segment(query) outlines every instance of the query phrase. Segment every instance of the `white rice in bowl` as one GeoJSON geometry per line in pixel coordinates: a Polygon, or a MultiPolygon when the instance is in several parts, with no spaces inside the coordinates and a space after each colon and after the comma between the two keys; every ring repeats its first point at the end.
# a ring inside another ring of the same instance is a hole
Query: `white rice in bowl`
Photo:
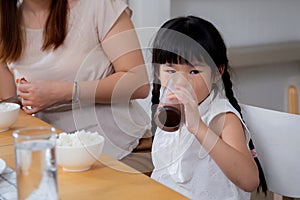
{"type": "Polygon", "coordinates": [[[6,102],[0,104],[0,112],[6,112],[18,109],[20,106],[18,104],[12,103],[4,103],[6,102]]]}
{"type": "Polygon", "coordinates": [[[65,132],[61,133],[58,138],[56,144],[57,146],[66,147],[77,147],[88,146],[96,144],[102,143],[104,139],[104,137],[98,134],[100,133],[96,132],[91,132],[83,130],[79,130],[81,131],[77,131],[74,133],[69,134],[65,132]]]}

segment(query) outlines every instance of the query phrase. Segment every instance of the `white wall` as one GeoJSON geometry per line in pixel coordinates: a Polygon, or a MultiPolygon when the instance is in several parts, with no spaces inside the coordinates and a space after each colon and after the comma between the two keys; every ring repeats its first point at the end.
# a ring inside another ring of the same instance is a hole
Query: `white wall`
{"type": "Polygon", "coordinates": [[[300,1],[296,0],[171,0],[171,17],[186,15],[196,15],[209,20],[221,31],[228,46],[244,46],[277,42],[295,40],[300,40],[300,26],[299,22],[300,18],[300,1]]]}
{"type": "Polygon", "coordinates": [[[282,111],[287,111],[287,89],[290,84],[299,84],[298,92],[300,95],[300,67],[299,63],[291,63],[287,64],[282,64],[266,66],[263,67],[259,66],[243,68],[233,68],[232,78],[235,94],[238,98],[241,103],[254,105],[275,110],[282,111]]]}
{"type": "Polygon", "coordinates": [[[171,10],[170,0],[129,0],[129,5],[132,10],[133,10],[133,14],[132,19],[136,27],[140,28],[143,27],[159,27],[165,20],[169,19],[170,15],[170,8],[171,10]]]}
{"type": "MultiPolygon", "coordinates": [[[[300,0],[192,0],[129,0],[129,4],[133,10],[133,21],[137,27],[157,27],[170,18],[175,16],[192,15],[200,16],[212,22],[221,32],[228,47],[248,46],[289,41],[300,40],[300,26],[299,22],[300,18],[300,0]]],[[[297,76],[300,80],[300,63],[283,63],[273,66],[255,66],[244,68],[233,68],[233,79],[237,96],[241,102],[277,110],[286,110],[286,87],[291,78],[297,76]]],[[[147,38],[143,37],[144,42],[152,38],[147,38]]]]}
{"type": "Polygon", "coordinates": [[[300,14],[300,0],[212,0],[129,0],[129,4],[133,11],[133,15],[132,19],[137,27],[157,27],[170,18],[185,15],[194,15],[202,17],[213,22],[222,33],[225,40],[228,46],[243,46],[261,44],[284,41],[296,40],[300,40],[300,28],[299,24],[300,14]]]}

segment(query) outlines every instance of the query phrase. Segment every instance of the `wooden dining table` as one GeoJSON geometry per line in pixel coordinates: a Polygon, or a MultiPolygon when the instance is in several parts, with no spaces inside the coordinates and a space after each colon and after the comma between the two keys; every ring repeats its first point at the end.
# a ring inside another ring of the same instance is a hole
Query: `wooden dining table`
{"type": "MultiPolygon", "coordinates": [[[[61,167],[58,166],[58,181],[59,199],[107,199],[112,200],[119,199],[126,200],[141,199],[145,200],[150,199],[170,199],[174,200],[187,199],[187,198],[167,187],[155,181],[149,177],[117,160],[114,159],[104,154],[102,154],[98,162],[93,165],[90,170],[82,172],[69,172],[63,171],[61,167]]],[[[17,129],[36,126],[43,126],[50,127],[51,125],[20,110],[18,119],[9,130],[0,133],[0,158],[2,158],[10,168],[14,169],[15,165],[14,156],[14,149],[12,132],[17,129]]]]}

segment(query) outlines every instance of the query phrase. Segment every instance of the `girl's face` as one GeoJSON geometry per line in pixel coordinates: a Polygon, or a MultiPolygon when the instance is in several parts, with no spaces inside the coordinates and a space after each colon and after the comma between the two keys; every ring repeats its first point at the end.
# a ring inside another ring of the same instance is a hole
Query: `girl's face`
{"type": "Polygon", "coordinates": [[[194,66],[185,64],[171,64],[167,63],[165,64],[161,64],[160,67],[160,79],[162,87],[164,88],[169,79],[177,75],[183,76],[189,83],[192,87],[194,91],[193,91],[195,96],[193,97],[197,98],[198,104],[199,104],[209,95],[211,88],[212,81],[211,76],[212,78],[211,68],[205,63],[198,63],[194,66]]]}

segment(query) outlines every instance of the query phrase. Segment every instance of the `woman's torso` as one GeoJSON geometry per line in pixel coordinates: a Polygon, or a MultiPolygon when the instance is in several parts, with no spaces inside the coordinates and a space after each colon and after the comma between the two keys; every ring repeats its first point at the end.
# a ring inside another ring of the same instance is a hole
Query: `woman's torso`
{"type": "MultiPolygon", "coordinates": [[[[56,51],[41,51],[43,40],[43,29],[25,29],[26,35],[26,45],[23,54],[16,62],[8,63],[8,66],[16,78],[25,77],[28,81],[39,80],[51,80],[72,82],[75,80],[80,81],[97,80],[106,77],[114,72],[113,68],[101,45],[102,40],[120,15],[127,9],[127,5],[119,0],[80,0],[71,8],[68,23],[68,32],[64,42],[56,51]]],[[[50,108],[43,112],[38,113],[37,116],[63,131],[71,131],[95,124],[98,126],[92,129],[105,136],[106,142],[103,151],[112,157],[120,159],[131,152],[133,148],[137,146],[139,138],[142,137],[149,124],[148,116],[140,106],[134,101],[130,103],[124,104],[113,107],[110,105],[93,104],[72,110],[72,105],[61,105],[50,108]]],[[[94,91],[94,88],[89,89],[94,91]]]]}
{"type": "MultiPolygon", "coordinates": [[[[108,69],[110,63],[102,49],[100,41],[101,40],[98,26],[100,25],[97,12],[102,12],[100,8],[96,13],[96,7],[102,6],[94,0],[90,2],[86,0],[80,0],[71,8],[68,23],[68,32],[64,42],[56,51],[41,51],[43,43],[43,29],[24,29],[25,33],[25,48],[21,57],[16,62],[8,63],[9,69],[14,72],[16,78],[23,76],[29,80],[56,80],[63,81],[86,80],[95,80],[106,76],[113,72],[111,67],[109,72],[108,69]]],[[[119,7],[120,11],[126,9],[119,7]]]]}

